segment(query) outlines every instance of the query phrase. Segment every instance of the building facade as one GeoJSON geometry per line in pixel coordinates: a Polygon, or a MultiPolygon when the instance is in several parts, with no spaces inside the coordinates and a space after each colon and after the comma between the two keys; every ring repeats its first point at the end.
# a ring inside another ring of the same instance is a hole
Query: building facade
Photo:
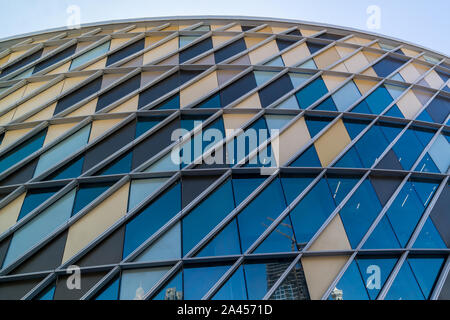
{"type": "Polygon", "coordinates": [[[166,300],[199,299],[251,300],[270,299],[301,300],[450,299],[450,200],[449,177],[450,153],[450,57],[403,41],[361,31],[297,21],[236,17],[188,17],[117,21],[83,26],[76,30],[58,29],[1,40],[0,48],[0,299],[166,300]]]}

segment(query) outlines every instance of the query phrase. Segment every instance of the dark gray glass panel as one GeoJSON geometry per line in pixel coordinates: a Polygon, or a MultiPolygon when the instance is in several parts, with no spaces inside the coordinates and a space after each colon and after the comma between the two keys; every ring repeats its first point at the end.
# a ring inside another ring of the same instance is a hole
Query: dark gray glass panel
{"type": "Polygon", "coordinates": [[[100,96],[97,103],[96,110],[97,111],[101,110],[116,101],[126,96],[130,93],[138,89],[139,89],[141,80],[141,75],[139,74],[131,78],[114,87],[110,90],[100,96]]]}
{"type": "Polygon", "coordinates": [[[186,206],[199,195],[215,181],[219,176],[182,176],[182,209],[186,206]]]}
{"type": "Polygon", "coordinates": [[[236,81],[235,81],[222,90],[220,94],[221,96],[222,106],[224,107],[226,106],[235,100],[258,86],[254,75],[251,71],[236,81]]]}
{"type": "Polygon", "coordinates": [[[43,49],[41,49],[11,65],[6,68],[0,73],[0,77],[3,77],[27,65],[34,61],[38,60],[41,56],[43,52],[43,49]]]}
{"type": "Polygon", "coordinates": [[[65,110],[75,104],[79,102],[92,95],[100,90],[102,81],[102,77],[99,77],[94,80],[86,84],[80,88],[74,91],[60,99],[57,104],[54,111],[54,115],[55,115],[65,110]]]}
{"type": "Polygon", "coordinates": [[[209,38],[203,40],[181,51],[179,55],[180,63],[181,64],[205,52],[213,48],[213,45],[212,40],[209,36],[209,38]]]}
{"type": "Polygon", "coordinates": [[[45,69],[50,66],[57,63],[57,62],[61,61],[70,56],[74,54],[76,50],[77,44],[75,44],[63,50],[43,61],[37,64],[34,68],[33,74],[45,69]]]}
{"type": "Polygon", "coordinates": [[[214,53],[215,58],[215,62],[218,64],[227,59],[247,49],[245,42],[243,38],[242,38],[238,40],[237,40],[230,44],[225,47],[218,50],[214,53]]]}
{"type": "Polygon", "coordinates": [[[145,43],[145,38],[143,38],[115,52],[108,56],[106,66],[108,66],[125,58],[135,53],[144,49],[145,43]]]}
{"type": "Polygon", "coordinates": [[[81,284],[80,289],[69,289],[67,285],[67,281],[70,275],[63,275],[58,277],[57,282],[56,289],[54,295],[54,300],[78,300],[84,295],[96,284],[108,273],[106,272],[81,273],[81,278],[80,276],[81,284]]]}
{"type": "Polygon", "coordinates": [[[4,282],[0,282],[0,300],[20,300],[24,296],[32,289],[42,281],[42,278],[32,278],[34,279],[23,280],[19,280],[4,282]]]}

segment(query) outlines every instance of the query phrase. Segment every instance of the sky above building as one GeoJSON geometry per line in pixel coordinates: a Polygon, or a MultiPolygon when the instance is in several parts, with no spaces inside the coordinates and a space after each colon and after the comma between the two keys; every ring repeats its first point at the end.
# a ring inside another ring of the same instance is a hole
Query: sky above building
{"type": "Polygon", "coordinates": [[[158,0],[43,0],[36,1],[24,0],[3,1],[0,6],[0,38],[58,27],[63,27],[78,21],[82,24],[120,19],[168,16],[206,15],[254,16],[292,19],[337,25],[344,27],[349,27],[393,37],[426,47],[450,55],[450,44],[448,40],[450,1],[446,0],[421,1],[401,0],[285,0],[194,0],[190,1],[158,0]]]}

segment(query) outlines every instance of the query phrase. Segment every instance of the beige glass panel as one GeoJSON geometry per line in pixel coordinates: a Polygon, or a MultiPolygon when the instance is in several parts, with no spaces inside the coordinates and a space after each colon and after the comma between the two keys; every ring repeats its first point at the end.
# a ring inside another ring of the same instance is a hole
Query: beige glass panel
{"type": "Polygon", "coordinates": [[[413,91],[409,90],[404,96],[400,98],[400,99],[397,103],[397,105],[402,113],[406,119],[412,119],[422,107],[422,105],[413,92],[413,91]]]}
{"type": "Polygon", "coordinates": [[[243,70],[217,70],[217,74],[219,85],[223,85],[228,81],[239,74],[243,70]]]}
{"type": "Polygon", "coordinates": [[[88,76],[80,76],[78,77],[69,77],[64,80],[64,84],[62,92],[66,92],[82,82],[88,78],[88,76]]]}
{"type": "Polygon", "coordinates": [[[9,94],[9,95],[0,100],[0,112],[4,110],[7,107],[13,104],[24,96],[24,91],[25,93],[26,86],[22,86],[22,87],[9,94]]]}
{"type": "Polygon", "coordinates": [[[344,82],[346,78],[341,76],[327,75],[322,75],[322,77],[327,87],[329,92],[330,92],[344,82]]]}
{"type": "Polygon", "coordinates": [[[343,58],[348,55],[355,51],[355,49],[354,48],[350,48],[341,46],[335,46],[336,51],[337,51],[341,58],[343,58]]]}
{"type": "Polygon", "coordinates": [[[232,39],[232,36],[214,36],[212,37],[213,47],[216,47],[232,39]]]}
{"type": "Polygon", "coordinates": [[[161,30],[164,31],[178,31],[178,26],[173,24],[172,24],[167,27],[161,30]]]}
{"type": "Polygon", "coordinates": [[[305,37],[309,37],[320,32],[319,30],[315,30],[309,29],[300,28],[300,30],[301,34],[305,37]]]}
{"type": "Polygon", "coordinates": [[[161,58],[165,56],[174,51],[178,50],[178,37],[175,38],[170,40],[149,51],[144,54],[144,65],[161,58]]]}
{"type": "Polygon", "coordinates": [[[18,217],[26,194],[24,191],[23,193],[0,210],[0,234],[1,234],[7,230],[16,223],[18,217]]]}
{"type": "Polygon", "coordinates": [[[41,93],[23,103],[18,107],[16,109],[13,119],[16,119],[40,106],[59,95],[63,86],[63,81],[60,82],[47,89],[41,93]]]}
{"type": "Polygon", "coordinates": [[[246,54],[231,62],[230,64],[235,65],[245,65],[247,66],[251,64],[249,56],[246,54]]]}
{"type": "Polygon", "coordinates": [[[113,127],[123,120],[122,118],[118,118],[120,119],[115,119],[97,120],[92,123],[92,126],[90,134],[89,143],[91,142],[105,133],[105,132],[113,127]]]}
{"type": "Polygon", "coordinates": [[[2,66],[7,63],[10,57],[9,53],[8,55],[4,56],[6,57],[0,58],[0,66],[2,66]]]}
{"type": "Polygon", "coordinates": [[[323,167],[327,167],[343,150],[351,141],[350,137],[341,118],[336,123],[321,136],[314,144],[316,148],[317,153],[323,167]]]}
{"type": "Polygon", "coordinates": [[[36,121],[47,120],[53,118],[54,111],[56,107],[57,103],[56,102],[51,105],[47,107],[30,117],[25,120],[24,122],[29,122],[36,121]]]}
{"type": "Polygon", "coordinates": [[[23,96],[25,97],[31,94],[36,91],[36,90],[40,88],[48,82],[46,81],[39,81],[41,82],[36,82],[28,83],[26,86],[25,91],[23,96]]]}
{"type": "Polygon", "coordinates": [[[444,82],[440,76],[433,70],[430,73],[425,76],[425,79],[426,81],[432,88],[437,89],[441,88],[444,84],[444,82]]]}
{"type": "Polygon", "coordinates": [[[275,150],[274,155],[276,161],[279,166],[282,166],[296,154],[311,138],[305,121],[304,117],[302,117],[291,125],[284,131],[281,134],[281,135],[272,140],[272,150],[275,150]]]}
{"type": "Polygon", "coordinates": [[[262,108],[261,105],[259,95],[258,93],[254,93],[243,101],[233,107],[234,108],[238,109],[247,108],[258,108],[258,109],[262,108]]]}
{"type": "Polygon", "coordinates": [[[225,30],[225,31],[230,32],[242,32],[242,29],[240,25],[237,24],[233,26],[225,30]]]}
{"type": "Polygon", "coordinates": [[[111,42],[110,47],[110,51],[111,51],[117,48],[127,42],[130,41],[130,38],[115,38],[117,39],[112,39],[111,42]]]}
{"type": "Polygon", "coordinates": [[[278,53],[278,45],[277,47],[276,41],[273,40],[258,48],[254,50],[253,50],[249,53],[250,59],[252,64],[257,64],[266,59],[278,53]]]}
{"type": "Polygon", "coordinates": [[[224,25],[211,25],[210,27],[212,31],[216,30],[220,28],[224,27],[224,25]]]}
{"type": "Polygon", "coordinates": [[[343,72],[349,72],[344,63],[339,63],[339,64],[331,69],[332,71],[343,72]]]}
{"type": "Polygon", "coordinates": [[[14,115],[15,111],[15,109],[12,110],[1,116],[0,117],[0,125],[3,125],[9,123],[14,115]]]}
{"type": "Polygon", "coordinates": [[[95,113],[96,107],[98,100],[98,98],[96,98],[94,99],[65,116],[66,117],[73,117],[82,116],[91,115],[95,113]]]}
{"type": "Polygon", "coordinates": [[[365,51],[363,51],[363,53],[366,57],[369,62],[372,63],[376,60],[381,57],[381,54],[365,51]]]}
{"type": "Polygon", "coordinates": [[[19,57],[27,51],[28,50],[20,50],[22,51],[17,51],[13,52],[10,54],[8,62],[10,62],[14,60],[19,57]]]}
{"type": "Polygon", "coordinates": [[[141,33],[146,31],[146,27],[144,27],[140,26],[142,27],[138,27],[131,29],[133,30],[128,31],[128,33],[141,33]]]}
{"type": "Polygon", "coordinates": [[[348,59],[344,62],[349,72],[353,73],[357,73],[359,72],[365,67],[369,64],[369,62],[363,53],[359,52],[358,53],[354,55],[348,59]]]}
{"type": "Polygon", "coordinates": [[[179,63],[179,55],[177,54],[175,54],[170,57],[156,64],[159,65],[178,65],[179,63]]]}
{"type": "Polygon", "coordinates": [[[203,97],[210,92],[218,87],[217,75],[215,71],[195,82],[186,88],[182,89],[180,93],[180,103],[181,107],[184,107],[203,97]]]}
{"type": "Polygon", "coordinates": [[[316,56],[313,58],[316,64],[319,69],[325,69],[339,60],[340,60],[340,56],[337,51],[335,47],[332,47],[316,56]]]}
{"type": "Polygon", "coordinates": [[[71,61],[68,61],[62,65],[48,72],[47,71],[47,75],[54,75],[68,72],[69,69],[71,64],[71,61]]]}
{"type": "Polygon", "coordinates": [[[145,46],[146,48],[160,41],[166,37],[165,35],[160,35],[162,36],[150,36],[145,38],[145,46]]]}
{"type": "Polygon", "coordinates": [[[378,83],[375,81],[363,79],[355,79],[357,78],[353,79],[361,94],[364,95],[378,83]]]}
{"type": "Polygon", "coordinates": [[[57,124],[49,126],[48,129],[44,143],[44,147],[50,143],[73,128],[74,126],[78,124],[78,122],[73,122],[75,123],[69,123],[57,124]]]}
{"type": "Polygon", "coordinates": [[[227,138],[232,135],[232,130],[238,129],[240,128],[251,119],[256,115],[254,114],[225,114],[223,115],[224,125],[225,129],[227,138]]]}
{"type": "Polygon", "coordinates": [[[336,256],[332,257],[326,256],[318,256],[314,257],[304,257],[300,259],[304,270],[309,293],[312,300],[320,300],[328,288],[344,266],[348,259],[348,256],[336,256]]]}
{"type": "Polygon", "coordinates": [[[278,34],[289,29],[291,27],[280,27],[272,26],[272,30],[274,34],[278,34]]]}
{"type": "Polygon", "coordinates": [[[136,111],[138,107],[139,95],[137,95],[126,101],[110,111],[107,113],[112,113],[131,112],[136,111]]]}
{"type": "Polygon", "coordinates": [[[400,70],[400,72],[399,72],[405,81],[411,83],[416,81],[420,76],[420,75],[419,71],[415,68],[413,64],[410,63],[400,70]]]}
{"type": "Polygon", "coordinates": [[[1,144],[0,147],[0,151],[10,145],[24,136],[34,128],[32,127],[28,128],[14,130],[10,130],[6,131],[1,144]]]}
{"type": "Polygon", "coordinates": [[[348,39],[343,42],[354,44],[363,46],[366,45],[372,41],[372,40],[359,37],[354,36],[349,39],[348,39]]]}
{"type": "Polygon", "coordinates": [[[91,70],[95,70],[104,69],[106,65],[107,60],[106,56],[98,61],[92,64],[91,64],[82,70],[88,71],[91,70]]]}
{"type": "Polygon", "coordinates": [[[163,74],[166,71],[148,71],[146,72],[142,72],[141,75],[141,87],[143,87],[149,83],[153,81],[163,74]]]}
{"type": "Polygon", "coordinates": [[[120,67],[139,67],[143,65],[143,55],[141,55],[125,63],[120,65],[120,67]]]}
{"type": "Polygon", "coordinates": [[[273,33],[272,28],[269,26],[267,26],[263,28],[257,31],[257,32],[262,33],[273,33]]]}
{"type": "Polygon", "coordinates": [[[289,66],[293,66],[300,62],[302,60],[306,58],[311,55],[306,43],[303,43],[282,54],[282,57],[285,65],[289,67],[289,66]]]}
{"type": "Polygon", "coordinates": [[[244,37],[244,40],[248,49],[249,49],[254,46],[265,40],[267,38],[261,37],[244,37]]]}
{"type": "Polygon", "coordinates": [[[119,73],[115,73],[113,74],[104,74],[102,78],[102,82],[100,90],[102,90],[104,89],[125,75],[123,74],[119,73]]]}
{"type": "Polygon", "coordinates": [[[370,46],[372,48],[381,49],[381,48],[378,42],[375,43],[370,46]]]}
{"type": "Polygon", "coordinates": [[[184,24],[183,25],[179,25],[178,29],[180,30],[180,31],[192,26],[191,24],[188,25],[184,24]]]}
{"type": "Polygon", "coordinates": [[[413,57],[417,56],[419,53],[420,52],[410,49],[404,48],[400,49],[402,50],[404,54],[408,56],[413,57]]]}
{"type": "Polygon", "coordinates": [[[363,72],[362,73],[362,74],[367,76],[378,77],[378,76],[375,71],[374,71],[372,67],[370,67],[363,72]]]}
{"type": "Polygon", "coordinates": [[[351,246],[348,240],[341,218],[338,213],[317,238],[308,250],[309,251],[320,251],[343,250],[351,250],[351,246]]]}
{"type": "Polygon", "coordinates": [[[129,187],[130,183],[128,182],[93,209],[81,218],[69,228],[66,244],[62,261],[63,264],[110,227],[119,219],[125,215],[127,210],[129,187]]]}

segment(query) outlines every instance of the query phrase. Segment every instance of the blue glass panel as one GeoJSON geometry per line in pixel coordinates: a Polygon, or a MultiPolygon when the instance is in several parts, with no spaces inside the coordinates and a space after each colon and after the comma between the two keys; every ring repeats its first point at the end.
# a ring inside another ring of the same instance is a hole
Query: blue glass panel
{"type": "Polygon", "coordinates": [[[359,177],[338,176],[328,175],[327,180],[331,193],[336,205],[338,205],[345,197],[356,184],[359,180],[359,177]]]}
{"type": "Polygon", "coordinates": [[[238,215],[238,222],[240,234],[241,246],[243,251],[246,251],[254,242],[267,228],[270,223],[279,216],[286,207],[283,193],[279,179],[275,179],[238,215]],[[267,201],[270,197],[271,201],[267,201]]]}
{"type": "Polygon", "coordinates": [[[54,294],[56,288],[54,285],[48,288],[36,298],[36,300],[40,300],[44,301],[53,300],[54,294]]]}
{"type": "Polygon", "coordinates": [[[95,299],[96,300],[118,300],[120,279],[119,277],[116,279],[101,292],[95,299]]]}
{"type": "Polygon", "coordinates": [[[335,93],[332,96],[333,99],[338,110],[342,112],[346,110],[361,97],[361,95],[358,89],[354,83],[353,81],[350,81],[335,93]]]}
{"type": "Polygon", "coordinates": [[[391,224],[387,216],[383,216],[383,217],[380,221],[363,246],[363,249],[396,249],[401,247],[399,242],[394,232],[391,224]]]}
{"type": "Polygon", "coordinates": [[[359,155],[355,147],[351,147],[345,154],[334,166],[336,167],[351,168],[360,168],[364,167],[362,163],[359,155]]]}
{"type": "Polygon", "coordinates": [[[321,77],[319,77],[299,91],[296,94],[297,99],[301,109],[304,109],[308,107],[316,101],[323,96],[329,92],[323,81],[321,77]]]}
{"type": "Polygon", "coordinates": [[[355,113],[368,114],[372,114],[372,111],[370,110],[368,105],[366,101],[364,100],[362,101],[349,112],[351,112],[355,113]]]}
{"type": "Polygon", "coordinates": [[[143,251],[134,261],[141,262],[168,261],[180,259],[181,255],[181,225],[178,221],[169,231],[165,232],[162,236],[143,251]]]}
{"type": "MultiPolygon", "coordinates": [[[[347,269],[342,277],[339,281],[334,290],[338,290],[343,291],[339,294],[340,300],[369,300],[368,294],[365,288],[365,284],[362,278],[356,262],[354,260],[347,269]]],[[[335,296],[332,292],[328,298],[328,300],[335,300],[335,296]]]]}
{"type": "Polygon", "coordinates": [[[374,114],[381,114],[382,111],[387,108],[387,107],[393,100],[391,96],[384,86],[380,86],[372,93],[365,99],[371,110],[374,114]]]}
{"type": "Polygon", "coordinates": [[[375,71],[379,77],[383,77],[384,78],[388,76],[396,70],[405,63],[405,61],[392,56],[388,56],[378,62],[372,67],[375,71]]]}
{"type": "Polygon", "coordinates": [[[176,184],[175,186],[151,203],[139,213],[130,221],[126,225],[124,245],[123,258],[127,256],[172,218],[176,214],[181,210],[181,191],[180,184],[176,184]]]}
{"type": "Polygon", "coordinates": [[[275,58],[266,63],[264,63],[264,65],[269,66],[285,67],[284,66],[284,65],[283,61],[280,56],[279,56],[275,58]]]}
{"type": "Polygon", "coordinates": [[[383,287],[387,279],[391,273],[397,261],[396,258],[377,258],[368,256],[368,257],[361,256],[356,259],[360,271],[363,278],[363,283],[365,283],[367,291],[371,300],[375,300],[383,287]]]}
{"type": "Polygon", "coordinates": [[[422,152],[424,147],[418,139],[416,135],[413,130],[407,130],[401,137],[398,141],[394,146],[393,149],[398,158],[398,159],[404,170],[410,170],[412,166],[422,152]]]}
{"type": "Polygon", "coordinates": [[[196,107],[197,108],[222,108],[220,97],[219,93],[216,94],[209,98],[204,102],[203,102],[196,107]]]}
{"type": "Polygon", "coordinates": [[[151,268],[131,270],[124,270],[122,274],[120,286],[120,300],[141,300],[144,298],[145,294],[149,292],[158,281],[169,271],[169,267],[163,267],[159,268],[151,268]]]}
{"type": "Polygon", "coordinates": [[[426,299],[429,299],[433,288],[442,266],[444,262],[444,258],[439,257],[437,258],[428,258],[412,257],[407,259],[419,284],[426,299]]]}
{"type": "Polygon", "coordinates": [[[295,175],[285,175],[281,177],[282,186],[286,199],[287,203],[290,204],[313,180],[316,176],[307,175],[303,175],[297,174],[295,175]]]}
{"type": "Polygon", "coordinates": [[[296,239],[298,244],[302,245],[306,244],[318,230],[333,211],[335,207],[329,188],[325,179],[321,179],[313,188],[290,213],[296,239]]]}
{"type": "Polygon", "coordinates": [[[306,123],[311,137],[313,137],[318,134],[321,130],[331,122],[334,118],[326,117],[312,117],[307,116],[309,117],[305,117],[306,123]]]}
{"type": "Polygon", "coordinates": [[[294,110],[298,110],[299,108],[299,106],[296,98],[293,94],[293,96],[291,96],[287,99],[282,102],[275,107],[277,109],[283,109],[294,110]]]}
{"type": "Polygon", "coordinates": [[[186,268],[184,268],[184,300],[200,300],[209,290],[220,278],[229,268],[229,266],[217,266],[213,267],[186,268]]]}
{"type": "Polygon", "coordinates": [[[344,119],[344,124],[351,139],[353,140],[361,131],[367,127],[370,123],[369,121],[360,120],[352,119],[344,119]]]}
{"type": "Polygon", "coordinates": [[[391,206],[386,213],[402,246],[405,247],[410,237],[421,217],[424,210],[424,208],[411,183],[408,181],[400,192],[391,206]]]}
{"type": "Polygon", "coordinates": [[[413,246],[415,248],[427,248],[431,249],[434,248],[443,249],[447,248],[446,244],[445,244],[435,226],[431,218],[428,218],[425,223],[422,229],[413,246]]]}
{"type": "Polygon", "coordinates": [[[230,278],[213,297],[212,300],[247,300],[247,293],[245,284],[243,267],[241,265],[230,278]]]}
{"type": "Polygon", "coordinates": [[[211,194],[204,200],[186,216],[182,219],[183,237],[183,256],[185,255],[220,222],[234,209],[234,205],[232,188],[230,179],[211,194]]]}
{"type": "Polygon", "coordinates": [[[428,153],[426,153],[419,164],[417,166],[414,171],[425,172],[440,173],[440,171],[437,167],[433,161],[431,157],[428,153]]]}
{"type": "Polygon", "coordinates": [[[237,224],[234,218],[217,236],[204,247],[196,256],[202,257],[215,256],[233,255],[240,254],[241,252],[238,233],[238,229],[237,224]]]}
{"type": "Polygon", "coordinates": [[[269,130],[280,130],[290,122],[293,118],[293,116],[287,115],[266,115],[265,117],[267,125],[269,130]]]}
{"type": "Polygon", "coordinates": [[[357,246],[377,216],[381,209],[381,205],[369,180],[365,180],[359,187],[350,199],[341,210],[340,213],[348,238],[353,248],[357,246]]]}
{"type": "Polygon", "coordinates": [[[261,300],[290,264],[290,261],[278,260],[273,261],[261,264],[246,264],[244,267],[248,296],[249,300],[261,300]]]}
{"type": "Polygon", "coordinates": [[[288,166],[292,167],[321,167],[321,164],[319,159],[315,148],[314,145],[312,145],[304,152],[294,161],[288,166]]]}
{"type": "Polygon", "coordinates": [[[82,185],[78,190],[76,194],[75,201],[72,212],[72,216],[76,215],[78,212],[107,190],[114,183],[110,182],[111,183],[98,183],[91,185],[82,185]]]}
{"type": "Polygon", "coordinates": [[[48,188],[46,189],[33,189],[29,190],[25,198],[20,211],[17,222],[19,221],[28,214],[43,203],[61,189],[59,188],[48,188]]]}
{"type": "Polygon", "coordinates": [[[110,45],[110,41],[108,41],[88,51],[72,60],[72,62],[69,70],[72,70],[98,57],[99,57],[109,51],[110,45]]]}
{"type": "Polygon", "coordinates": [[[152,117],[142,117],[138,118],[138,120],[136,124],[136,133],[135,138],[137,138],[161,122],[165,117],[158,117],[154,116],[152,117]]]}
{"type": "Polygon", "coordinates": [[[433,161],[439,169],[441,173],[447,173],[450,165],[450,144],[445,137],[441,134],[439,134],[435,141],[428,151],[429,154],[433,160],[433,161]]]}
{"type": "Polygon", "coordinates": [[[337,108],[332,98],[330,97],[321,102],[316,108],[315,106],[314,110],[334,111],[337,111],[337,108]]]}
{"type": "Polygon", "coordinates": [[[387,294],[384,300],[424,300],[424,296],[411,270],[409,263],[405,261],[402,266],[387,294]]]}
{"type": "Polygon", "coordinates": [[[438,186],[438,185],[435,181],[425,180],[414,179],[413,181],[412,179],[412,184],[424,207],[426,207],[431,199],[438,186]]]}
{"type": "Polygon", "coordinates": [[[104,169],[100,170],[96,175],[107,175],[122,174],[127,173],[131,171],[132,155],[133,157],[132,151],[130,151],[121,156],[111,164],[107,165],[104,169]]]}
{"type": "Polygon", "coordinates": [[[152,178],[150,179],[136,179],[131,182],[129,198],[128,205],[128,211],[132,210],[145,199],[162,187],[164,183],[165,183],[170,179],[166,178],[152,178]]]}
{"type": "Polygon", "coordinates": [[[234,192],[234,198],[237,206],[253,192],[257,187],[263,183],[266,178],[258,177],[245,176],[243,177],[237,176],[233,177],[232,181],[234,192]]]}
{"type": "Polygon", "coordinates": [[[164,288],[160,290],[158,294],[154,296],[152,300],[182,300],[183,298],[183,285],[182,272],[180,272],[168,282],[164,288]]]}
{"type": "Polygon", "coordinates": [[[165,101],[161,103],[152,109],[163,110],[179,109],[180,107],[180,99],[179,94],[177,94],[173,96],[165,101]]]}
{"type": "MultiPolygon", "coordinates": [[[[297,251],[296,241],[293,232],[293,228],[289,216],[283,220],[271,233],[257,248],[253,253],[267,253],[286,252],[297,251]]],[[[273,222],[271,221],[267,222],[267,226],[273,222]]]]}
{"type": "Polygon", "coordinates": [[[257,86],[260,86],[268,81],[272,78],[277,74],[277,72],[267,71],[254,71],[255,78],[256,80],[257,86]]]}
{"type": "Polygon", "coordinates": [[[37,134],[27,140],[5,154],[0,158],[0,172],[4,171],[10,167],[23,160],[36,151],[41,148],[44,142],[47,130],[48,129],[44,129],[37,134]]]}
{"type": "Polygon", "coordinates": [[[84,157],[81,157],[76,159],[73,163],[69,164],[67,167],[63,167],[61,171],[56,171],[55,173],[48,177],[48,179],[52,180],[56,180],[69,179],[77,177],[81,175],[84,161],[84,157]]]}
{"type": "Polygon", "coordinates": [[[404,116],[396,104],[394,105],[383,115],[387,116],[399,118],[405,118],[404,116]]]}

